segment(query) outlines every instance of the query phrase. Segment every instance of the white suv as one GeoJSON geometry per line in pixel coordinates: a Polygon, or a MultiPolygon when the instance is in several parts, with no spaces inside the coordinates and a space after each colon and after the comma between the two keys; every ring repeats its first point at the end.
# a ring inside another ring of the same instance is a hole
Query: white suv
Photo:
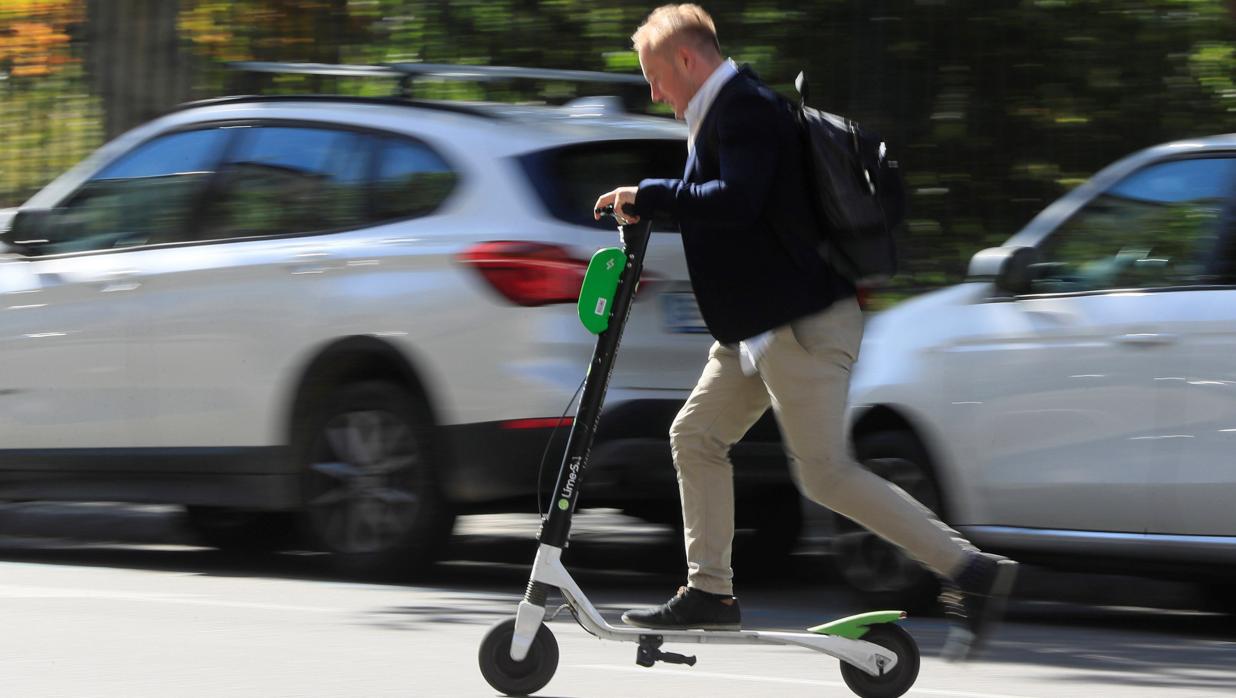
{"type": "MultiPolygon", "coordinates": [[[[591,220],[596,193],[649,176],[678,176],[683,168],[685,128],[667,119],[616,113],[611,100],[587,100],[555,108],[332,97],[240,97],[189,105],[117,138],[1,220],[7,252],[0,266],[0,498],[183,503],[205,541],[222,546],[265,544],[290,523],[306,523],[311,541],[350,567],[368,570],[423,563],[448,533],[457,510],[534,510],[538,468],[554,427],[583,378],[595,338],[578,324],[574,304],[587,260],[596,249],[617,243],[614,227],[591,220]]],[[[677,491],[667,440],[668,424],[699,374],[709,341],[695,310],[679,240],[669,221],[651,238],[644,282],[624,340],[591,464],[584,506],[618,506],[648,518],[676,519],[677,491]]],[[[746,492],[790,491],[774,428],[768,423],[735,453],[746,492]]],[[[567,433],[561,429],[549,453],[541,480],[552,483],[567,433]]]]}
{"type": "MultiPolygon", "coordinates": [[[[877,472],[899,483],[981,547],[1023,559],[1092,570],[1140,571],[1222,581],[1236,562],[1236,303],[1236,208],[1236,134],[1154,147],[1115,163],[1044,210],[1003,246],[976,254],[965,283],[921,296],[878,315],[869,325],[852,388],[854,442],[859,455],[877,472]]],[[[875,596],[925,599],[932,584],[925,573],[843,521],[838,560],[849,582],[875,596]]]]}

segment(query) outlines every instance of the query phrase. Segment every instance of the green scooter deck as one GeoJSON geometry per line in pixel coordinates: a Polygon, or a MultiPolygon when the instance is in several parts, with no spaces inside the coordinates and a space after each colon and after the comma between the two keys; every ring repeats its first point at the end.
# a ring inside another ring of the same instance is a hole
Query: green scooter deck
{"type": "Polygon", "coordinates": [[[879,624],[896,622],[905,618],[907,613],[897,610],[887,610],[863,613],[840,619],[807,629],[809,632],[840,637],[850,639],[859,639],[868,632],[870,626],[879,624]]]}

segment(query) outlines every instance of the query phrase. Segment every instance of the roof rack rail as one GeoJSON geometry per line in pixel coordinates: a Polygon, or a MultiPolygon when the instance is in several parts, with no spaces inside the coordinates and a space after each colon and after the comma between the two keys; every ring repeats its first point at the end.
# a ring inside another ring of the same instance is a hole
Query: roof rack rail
{"type": "Polygon", "coordinates": [[[463,102],[435,101],[403,98],[399,97],[367,97],[336,95],[310,94],[264,95],[240,94],[194,100],[180,104],[171,111],[178,111],[200,107],[240,103],[262,102],[267,103],[310,101],[350,103],[363,103],[388,106],[411,107],[457,113],[490,119],[502,118],[491,110],[463,102]]]}
{"type": "Polygon", "coordinates": [[[229,63],[230,67],[245,72],[316,75],[323,76],[397,78],[400,82],[400,96],[410,97],[411,85],[417,78],[430,78],[478,82],[517,79],[564,82],[588,82],[640,86],[644,85],[644,77],[635,74],[592,71],[549,69],[503,66],[485,66],[405,62],[371,65],[244,61],[229,63]]]}

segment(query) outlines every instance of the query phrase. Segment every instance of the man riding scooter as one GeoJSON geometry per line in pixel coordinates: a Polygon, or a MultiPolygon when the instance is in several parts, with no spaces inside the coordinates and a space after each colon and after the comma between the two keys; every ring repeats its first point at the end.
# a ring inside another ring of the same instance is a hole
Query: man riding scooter
{"type": "Polygon", "coordinates": [[[798,487],[812,500],[863,525],[952,582],[941,598],[954,625],[943,652],[948,659],[972,658],[1002,614],[1017,571],[1017,562],[979,551],[902,490],[860,466],[847,452],[844,418],[851,367],[857,358],[864,323],[853,284],[832,268],[794,229],[819,223],[807,196],[805,162],[791,108],[751,71],[723,58],[712,18],[696,4],[657,7],[632,37],[653,100],[668,104],[689,127],[688,162],[683,180],[650,179],[600,195],[595,206],[623,212],[629,204],[636,214],[618,217],[625,224],[665,212],[679,221],[691,280],[704,321],[715,340],[699,381],[670,429],[671,447],[680,485],[688,566],[687,583],[665,605],[623,614],[626,624],[655,629],[740,629],[742,616],[732,585],[731,548],[734,531],[733,475],[728,451],[770,407],[774,410],[798,487]]]}

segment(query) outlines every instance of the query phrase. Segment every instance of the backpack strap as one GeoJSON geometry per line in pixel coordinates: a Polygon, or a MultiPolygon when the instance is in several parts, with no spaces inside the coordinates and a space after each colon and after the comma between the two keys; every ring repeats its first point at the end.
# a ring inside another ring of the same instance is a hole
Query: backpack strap
{"type": "Polygon", "coordinates": [[[800,71],[795,80],[795,88],[800,93],[799,107],[805,107],[808,99],[809,87],[805,73],[805,71],[800,71]]]}

